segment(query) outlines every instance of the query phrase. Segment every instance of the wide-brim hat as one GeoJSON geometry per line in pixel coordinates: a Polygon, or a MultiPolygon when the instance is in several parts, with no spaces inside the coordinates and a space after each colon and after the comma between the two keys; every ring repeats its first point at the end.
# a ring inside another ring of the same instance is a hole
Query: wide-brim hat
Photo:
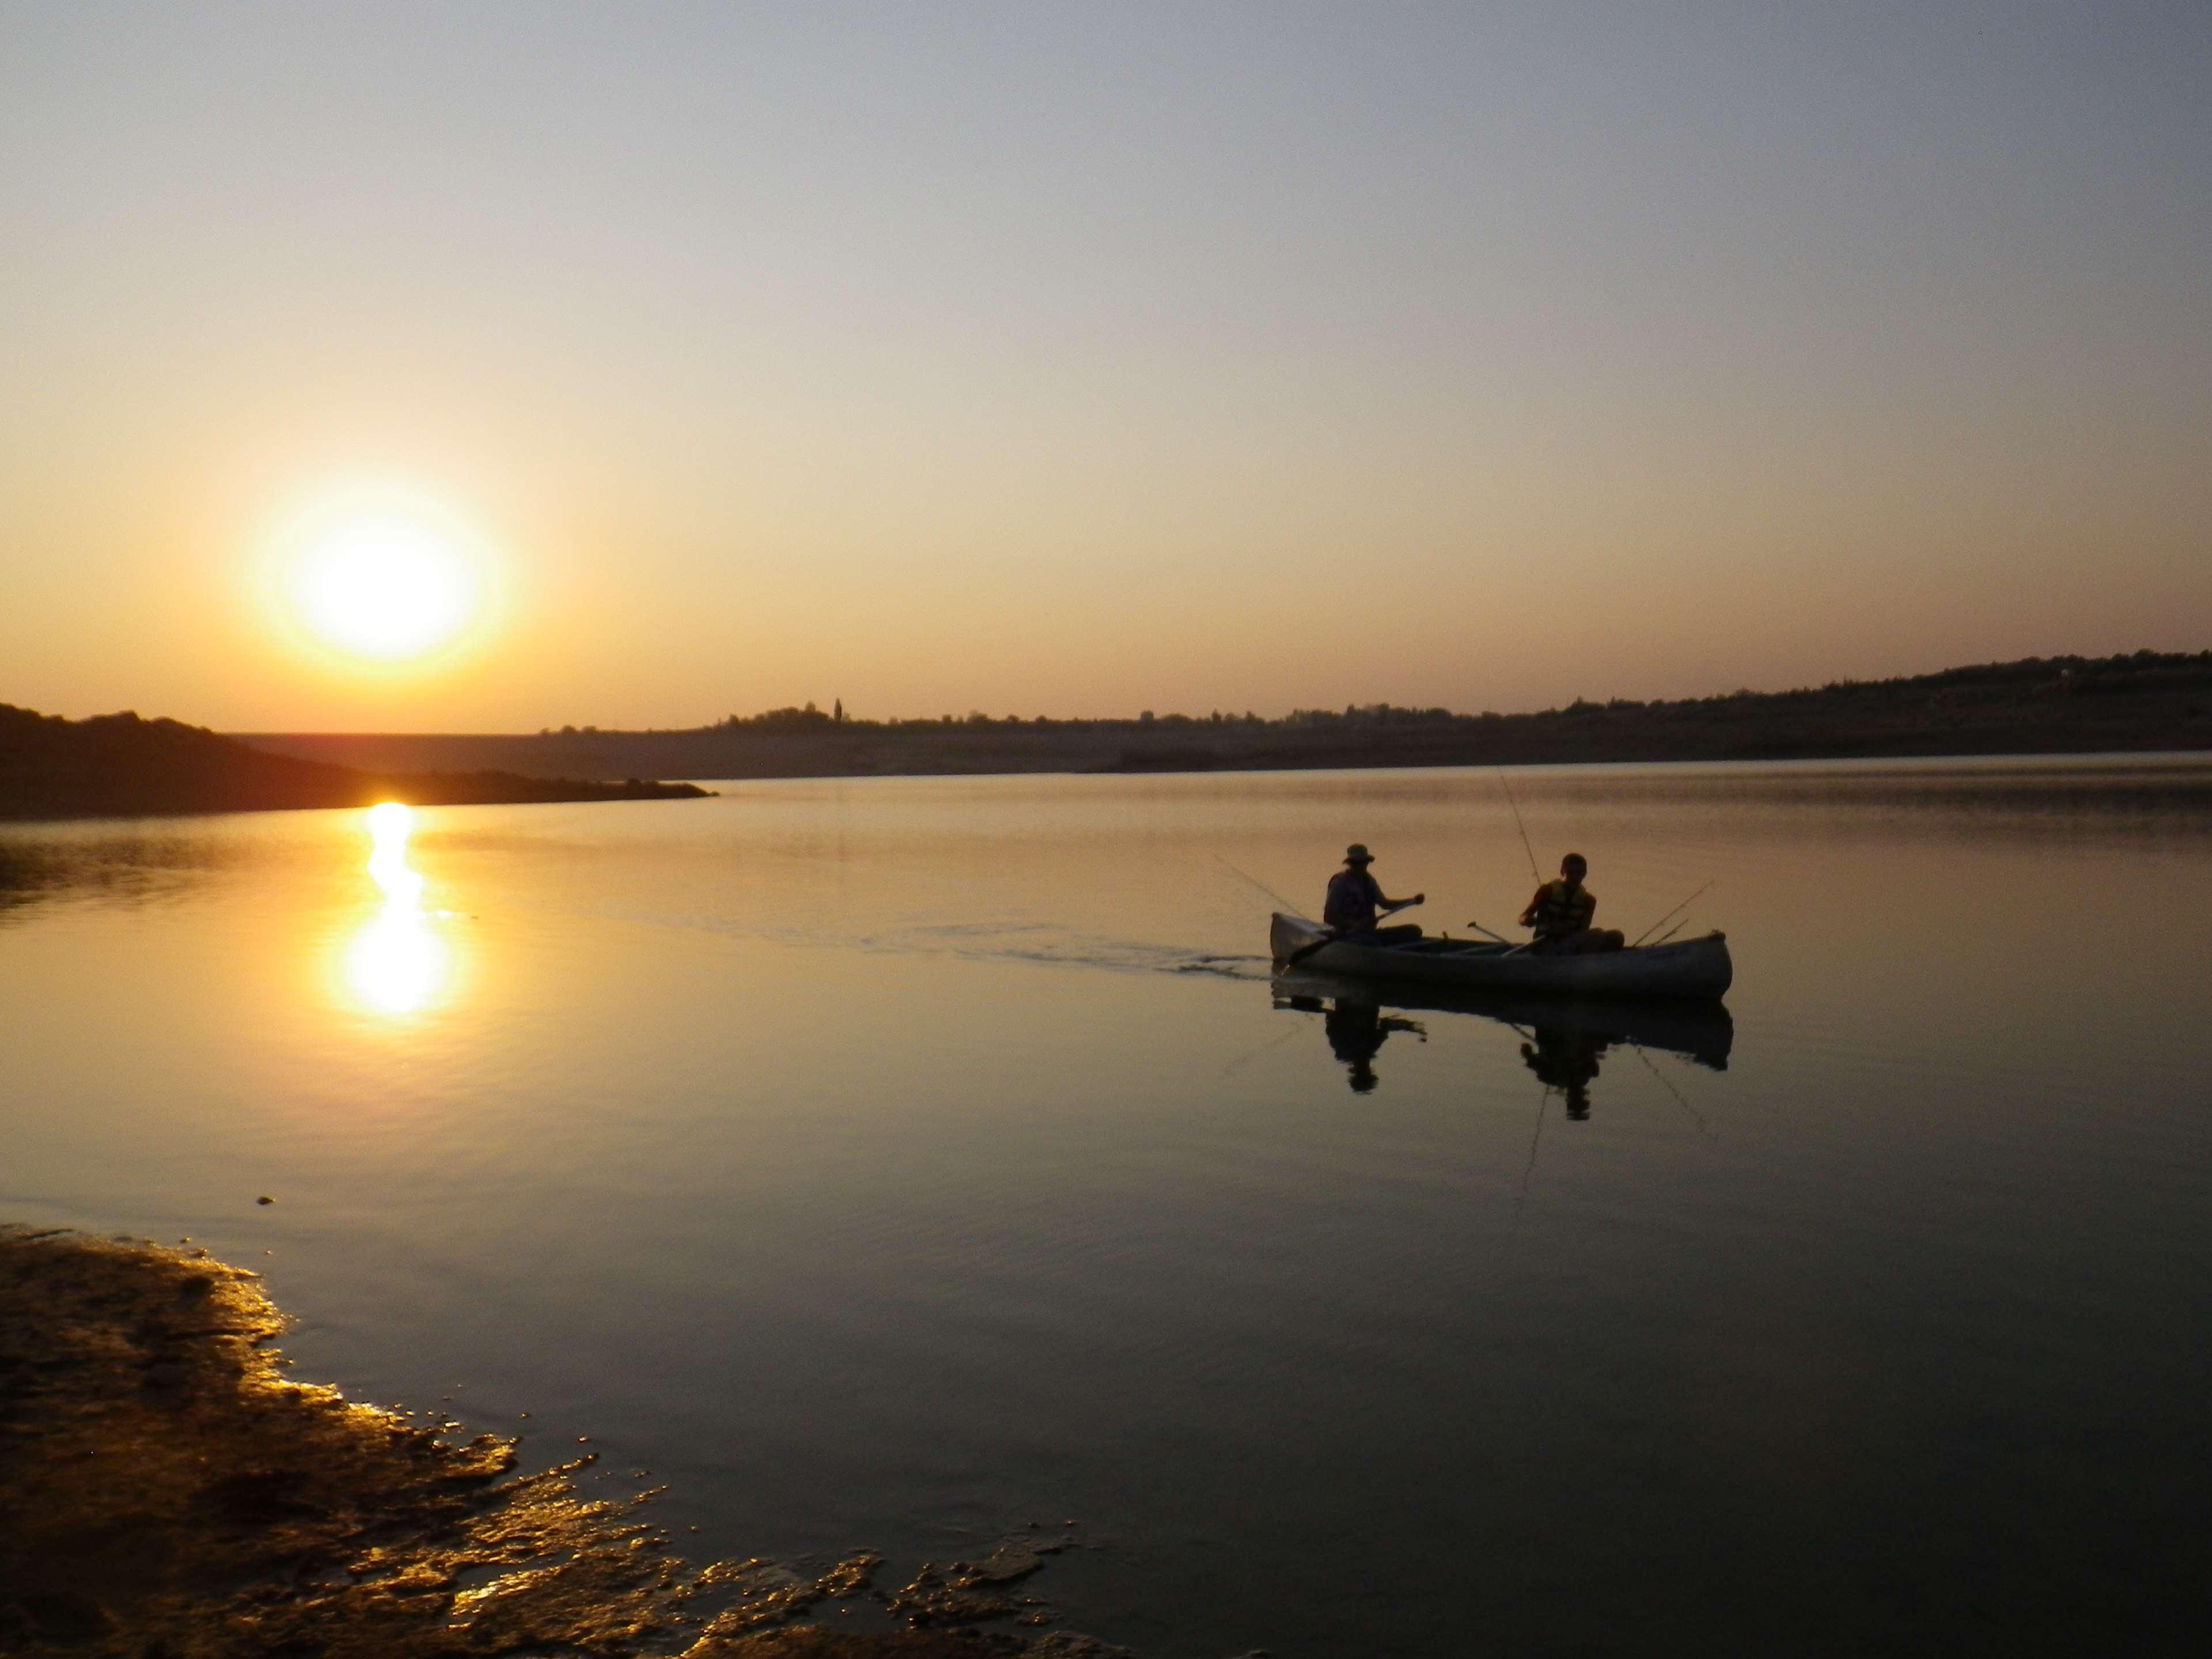
{"type": "Polygon", "coordinates": [[[1347,864],[1365,864],[1373,862],[1373,858],[1364,843],[1352,843],[1347,848],[1344,861],[1347,864]]]}

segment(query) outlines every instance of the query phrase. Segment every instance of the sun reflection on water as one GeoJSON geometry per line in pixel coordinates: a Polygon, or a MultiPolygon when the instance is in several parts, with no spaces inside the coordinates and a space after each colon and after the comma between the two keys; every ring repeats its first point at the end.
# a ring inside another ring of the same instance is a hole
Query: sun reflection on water
{"type": "Polygon", "coordinates": [[[383,896],[379,908],[349,940],[344,956],[344,981],[351,999],[367,1012],[393,1017],[418,1012],[428,1006],[446,986],[448,975],[447,948],[432,930],[430,917],[422,908],[423,878],[406,863],[408,841],[413,827],[413,812],[406,805],[386,801],[370,809],[367,817],[372,848],[366,868],[383,896]]]}

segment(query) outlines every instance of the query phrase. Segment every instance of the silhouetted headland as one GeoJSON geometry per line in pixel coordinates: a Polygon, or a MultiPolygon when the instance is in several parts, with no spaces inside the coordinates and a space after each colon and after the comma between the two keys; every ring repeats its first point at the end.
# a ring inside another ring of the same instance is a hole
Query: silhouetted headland
{"type": "Polygon", "coordinates": [[[0,819],[130,816],[366,805],[389,799],[420,805],[495,804],[696,797],[708,793],[690,784],[592,781],[498,770],[360,769],[327,761],[275,753],[167,719],[146,720],[131,712],[72,721],[0,703],[0,819]]]}
{"type": "Polygon", "coordinates": [[[1878,682],[1847,681],[1783,693],[1740,692],[1674,702],[1584,701],[1540,713],[1470,714],[1378,704],[1263,719],[1253,714],[1143,714],[1133,720],[995,719],[980,712],[924,720],[868,720],[807,704],[690,729],[632,731],[567,726],[532,734],[240,734],[240,740],[274,753],[374,769],[491,768],[536,776],[736,778],[1044,772],[1127,772],[2015,755],[2212,749],[2212,653],[2137,653],[2103,659],[2033,659],[1878,682]]]}

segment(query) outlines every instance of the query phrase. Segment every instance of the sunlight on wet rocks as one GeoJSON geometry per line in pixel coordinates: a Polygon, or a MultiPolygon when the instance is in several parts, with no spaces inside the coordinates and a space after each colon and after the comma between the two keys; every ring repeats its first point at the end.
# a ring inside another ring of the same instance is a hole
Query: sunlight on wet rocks
{"type": "Polygon", "coordinates": [[[816,1574],[762,1558],[690,1567],[642,1511],[659,1488],[619,1500],[586,1498],[575,1484],[595,1455],[518,1476],[514,1443],[487,1435],[455,1445],[391,1410],[346,1402],[336,1390],[290,1382],[267,1343],[286,1322],[251,1274],[183,1248],[0,1229],[0,1653],[144,1659],[239,1659],[321,1654],[331,1659],[463,1659],[466,1656],[547,1653],[714,1659],[893,1655],[915,1659],[989,1654],[1102,1659],[1122,1651],[1077,1635],[975,1632],[979,1620],[1042,1620],[1042,1602],[1006,1593],[1065,1542],[1008,1540],[976,1561],[927,1567],[895,1595],[872,1587],[881,1557],[860,1551],[816,1574]],[[860,1597],[872,1598],[908,1628],[852,1633],[795,1622],[860,1597]]]}
{"type": "Polygon", "coordinates": [[[1064,1540],[1004,1541],[977,1562],[955,1561],[942,1570],[926,1563],[913,1581],[887,1600],[890,1609],[917,1626],[963,1625],[1010,1618],[1019,1623],[1043,1624],[1050,1617],[1043,1603],[1035,1597],[1011,1595],[1003,1588],[1024,1579],[1045,1565],[1045,1558],[1066,1547],[1064,1540]]]}

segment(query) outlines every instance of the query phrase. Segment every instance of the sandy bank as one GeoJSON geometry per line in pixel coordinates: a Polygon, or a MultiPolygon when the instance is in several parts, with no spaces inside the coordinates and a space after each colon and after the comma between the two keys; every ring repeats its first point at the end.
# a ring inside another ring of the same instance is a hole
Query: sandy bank
{"type": "Polygon", "coordinates": [[[518,1476],[514,1444],[487,1435],[458,1445],[386,1412],[293,1380],[267,1343],[285,1323],[253,1276],[190,1250],[0,1228],[0,1654],[154,1659],[444,1659],[499,1654],[680,1655],[684,1659],[975,1659],[988,1654],[1097,1659],[1120,1651],[1065,1632],[977,1632],[971,1620],[1039,1616],[1018,1591],[1043,1553],[1018,1540],[890,1591],[872,1587],[879,1558],[862,1552],[817,1573],[760,1559],[690,1565],[645,1516],[649,1492],[617,1503],[586,1498],[574,1480],[591,1459],[518,1476]],[[845,1604],[902,1620],[909,1627],[857,1635],[805,1623],[845,1604]]]}

